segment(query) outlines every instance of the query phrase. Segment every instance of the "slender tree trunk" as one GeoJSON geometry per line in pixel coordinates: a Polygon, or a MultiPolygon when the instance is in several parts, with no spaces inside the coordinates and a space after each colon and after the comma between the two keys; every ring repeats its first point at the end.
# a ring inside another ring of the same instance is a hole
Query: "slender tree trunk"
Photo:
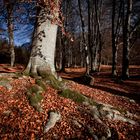
{"type": "Polygon", "coordinates": [[[112,74],[113,78],[115,76],[117,76],[117,58],[118,46],[119,32],[120,34],[121,22],[122,10],[122,6],[123,2],[122,1],[118,2],[120,3],[119,6],[118,16],[116,16],[116,9],[117,5],[116,7],[117,3],[116,0],[112,0],[112,74]]]}
{"type": "Polygon", "coordinates": [[[91,42],[91,51],[90,49],[92,57],[91,58],[91,72],[97,71],[99,69],[100,65],[100,63],[101,61],[98,64],[98,60],[101,60],[101,56],[102,42],[101,33],[100,22],[100,18],[102,11],[102,0],[93,0],[95,1],[91,4],[93,5],[92,8],[92,15],[91,13],[92,20],[91,24],[92,28],[91,32],[93,39],[91,42]]]}
{"type": "Polygon", "coordinates": [[[102,39],[100,25],[100,18],[102,10],[102,0],[100,0],[100,4],[99,5],[99,1],[96,0],[95,5],[95,9],[96,13],[95,11],[97,26],[97,32],[98,30],[97,34],[98,40],[97,38],[98,43],[97,47],[98,46],[97,50],[98,49],[96,56],[97,54],[96,58],[97,56],[97,60],[95,61],[97,61],[99,65],[98,66],[98,71],[99,69],[101,60],[101,56],[102,44],[102,39]],[[99,61],[98,59],[99,57],[99,61]]]}
{"type": "Polygon", "coordinates": [[[100,40],[99,51],[99,57],[98,68],[98,72],[100,72],[101,65],[102,61],[102,40],[100,40]]]}
{"type": "Polygon", "coordinates": [[[80,0],[78,0],[78,3],[80,15],[82,27],[82,31],[83,41],[85,51],[85,55],[86,59],[85,58],[86,62],[85,60],[86,64],[86,74],[89,75],[90,69],[90,65],[89,61],[90,63],[89,58],[89,49],[86,43],[85,32],[85,26],[83,17],[82,13],[81,4],[80,0]]]}
{"type": "Polygon", "coordinates": [[[12,16],[13,14],[13,5],[11,4],[7,4],[7,11],[8,17],[7,15],[8,19],[8,27],[9,41],[10,52],[11,62],[10,63],[11,67],[13,67],[15,62],[15,57],[14,42],[13,27],[13,22],[12,24],[13,20],[12,22],[13,18],[12,16]]]}
{"type": "Polygon", "coordinates": [[[131,17],[132,5],[132,0],[127,0],[127,10],[126,17],[124,22],[124,26],[123,29],[124,27],[123,34],[123,57],[122,72],[122,78],[125,79],[129,78],[129,61],[130,45],[130,26],[131,20],[130,22],[131,17]]]}
{"type": "Polygon", "coordinates": [[[65,46],[66,42],[66,38],[64,37],[63,36],[61,40],[62,44],[61,42],[62,46],[62,64],[61,71],[64,72],[65,72],[65,68],[66,60],[66,44],[65,46]]]}
{"type": "Polygon", "coordinates": [[[115,38],[116,40],[115,34],[115,30],[114,32],[115,28],[115,17],[116,9],[115,11],[116,5],[116,0],[112,0],[112,76],[116,76],[117,74],[116,70],[117,60],[117,49],[115,38]]]}
{"type": "Polygon", "coordinates": [[[93,68],[94,73],[95,72],[97,68],[98,56],[98,48],[96,46],[95,50],[94,55],[93,68]]]}
{"type": "Polygon", "coordinates": [[[112,53],[113,51],[112,56],[112,74],[113,78],[115,76],[117,76],[117,66],[116,68],[117,64],[117,48],[116,44],[112,44],[112,53]]]}
{"type": "Polygon", "coordinates": [[[90,57],[90,67],[92,72],[92,67],[93,57],[93,53],[91,43],[91,12],[90,3],[91,5],[90,0],[87,0],[88,10],[88,45],[90,57]]]}
{"type": "MultiPolygon", "coordinates": [[[[55,66],[54,62],[55,50],[56,40],[57,32],[57,28],[58,26],[54,23],[51,22],[48,18],[48,13],[47,13],[45,8],[40,8],[42,9],[38,10],[36,29],[34,35],[34,37],[32,45],[32,49],[30,57],[30,59],[27,66],[25,70],[25,73],[29,73],[34,76],[41,75],[39,76],[43,76],[45,74],[54,74],[55,76],[55,66]]],[[[57,12],[56,15],[57,16],[58,16],[57,12]]]]}

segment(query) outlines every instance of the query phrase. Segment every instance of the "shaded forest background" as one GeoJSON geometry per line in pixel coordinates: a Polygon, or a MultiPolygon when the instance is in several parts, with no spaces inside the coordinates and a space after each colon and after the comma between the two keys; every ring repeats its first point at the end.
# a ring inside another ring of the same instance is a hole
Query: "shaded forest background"
{"type": "MultiPolygon", "coordinates": [[[[123,22],[127,15],[127,1],[121,2],[123,1],[116,0],[114,4],[115,8],[114,15],[113,15],[113,5],[112,1],[108,0],[91,1],[89,0],[86,1],[64,0],[62,4],[61,10],[63,14],[64,26],[66,34],[63,34],[61,27],[58,31],[56,47],[55,61],[56,69],[64,71],[64,67],[86,67],[86,55],[89,56],[89,60],[90,70],[95,71],[100,71],[100,65],[113,65],[113,45],[111,44],[116,44],[117,48],[117,66],[122,66],[124,37],[123,34],[123,22]],[[117,42],[113,42],[113,37],[112,33],[113,31],[113,27],[116,34],[114,39],[117,42]],[[125,8],[124,15],[122,14],[123,7],[125,8]],[[114,16],[114,28],[112,24],[113,19],[114,16]],[[86,53],[85,47],[88,48],[86,53]]],[[[15,63],[20,63],[26,65],[28,61],[30,54],[31,48],[32,48],[31,44],[33,36],[33,32],[35,27],[35,16],[36,12],[35,5],[35,1],[30,4],[24,3],[17,3],[19,2],[13,4],[13,12],[12,23],[11,21],[13,35],[15,52],[16,60],[15,58],[15,63]],[[22,27],[24,28],[25,25],[27,27],[22,31],[22,27]]],[[[140,4],[138,0],[134,0],[132,4],[131,18],[130,25],[131,33],[130,42],[129,65],[140,65],[140,46],[140,25],[139,27],[140,19],[140,4]]],[[[0,23],[0,63],[10,63],[10,54],[9,43],[8,22],[8,13],[5,6],[3,5],[1,0],[0,23]]]]}

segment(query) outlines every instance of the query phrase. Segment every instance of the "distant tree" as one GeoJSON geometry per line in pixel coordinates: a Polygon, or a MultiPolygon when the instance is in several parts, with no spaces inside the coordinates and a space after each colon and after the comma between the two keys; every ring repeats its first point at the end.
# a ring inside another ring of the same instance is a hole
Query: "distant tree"
{"type": "Polygon", "coordinates": [[[121,23],[122,19],[121,21],[122,17],[122,13],[123,3],[122,1],[112,0],[112,76],[117,76],[117,54],[118,48],[119,38],[120,32],[122,25],[121,26],[122,21],[121,23]]]}
{"type": "MultiPolygon", "coordinates": [[[[129,61],[130,45],[130,33],[131,21],[132,7],[133,1],[131,0],[127,0],[127,3],[126,16],[124,15],[123,30],[123,56],[122,71],[122,78],[125,79],[129,78],[129,61]]],[[[123,6],[125,7],[125,2],[123,6]]],[[[124,12],[125,14],[125,11],[124,12]]]]}
{"type": "Polygon", "coordinates": [[[13,28],[14,24],[13,26],[13,11],[14,5],[16,1],[15,0],[11,1],[7,0],[4,0],[5,5],[7,10],[7,19],[8,23],[7,21],[8,30],[9,42],[10,53],[11,59],[11,67],[13,67],[15,62],[15,56],[14,45],[14,41],[13,28]]]}
{"type": "Polygon", "coordinates": [[[94,43],[93,41],[93,46],[92,46],[94,51],[93,56],[93,63],[92,61],[93,66],[91,67],[94,67],[90,70],[95,71],[99,70],[100,69],[99,66],[100,68],[101,58],[102,42],[102,37],[101,28],[101,24],[102,8],[103,8],[102,5],[102,0],[99,1],[97,0],[94,1],[94,5],[93,9],[94,7],[93,15],[96,15],[93,18],[94,23],[93,24],[93,35],[94,33],[93,37],[94,43]],[[98,65],[98,69],[97,68],[98,65]]]}
{"type": "MultiPolygon", "coordinates": [[[[86,42],[85,31],[85,27],[84,18],[82,12],[82,7],[81,2],[82,1],[78,0],[78,4],[80,17],[82,28],[82,32],[83,42],[85,53],[85,55],[86,59],[85,57],[86,62],[85,60],[86,66],[86,74],[89,75],[90,71],[90,67],[89,54],[89,47],[86,42]]],[[[87,41],[90,41],[90,37],[89,40],[87,41]]],[[[89,44],[91,43],[89,42],[88,42],[89,44]]]]}

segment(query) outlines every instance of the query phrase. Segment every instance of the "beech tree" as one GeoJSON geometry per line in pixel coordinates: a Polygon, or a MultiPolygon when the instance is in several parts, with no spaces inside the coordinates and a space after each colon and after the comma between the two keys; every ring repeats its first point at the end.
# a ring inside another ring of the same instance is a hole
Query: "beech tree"
{"type": "Polygon", "coordinates": [[[15,56],[14,45],[14,41],[13,28],[13,24],[12,20],[13,20],[12,16],[13,10],[14,6],[13,8],[13,3],[8,3],[6,7],[7,8],[7,12],[8,16],[7,15],[8,23],[8,27],[9,41],[10,50],[11,54],[10,53],[11,57],[11,67],[13,67],[15,62],[15,56]]]}
{"type": "Polygon", "coordinates": [[[43,1],[38,1],[38,6],[37,10],[36,23],[35,27],[34,36],[32,44],[32,49],[29,62],[24,72],[32,75],[35,76],[39,75],[42,76],[47,73],[55,75],[55,66],[54,62],[55,50],[56,39],[57,33],[57,29],[59,22],[60,24],[59,17],[59,13],[60,1],[58,0],[53,0],[49,1],[49,0],[44,1],[42,0],[43,1]]]}
{"type": "Polygon", "coordinates": [[[127,7],[126,16],[124,17],[123,28],[123,56],[122,71],[122,75],[123,79],[125,79],[129,78],[129,61],[130,45],[130,30],[131,18],[132,6],[132,2],[133,4],[132,0],[127,0],[127,7]]]}
{"type": "Polygon", "coordinates": [[[122,1],[112,0],[112,76],[114,76],[112,77],[117,76],[117,59],[118,47],[119,37],[122,25],[121,26],[122,22],[121,20],[122,18],[122,13],[123,3],[122,1]],[[118,6],[118,10],[117,8],[118,6]]]}
{"type": "Polygon", "coordinates": [[[14,28],[13,21],[13,13],[14,5],[16,1],[14,0],[11,1],[7,0],[2,1],[4,2],[7,12],[7,18],[6,16],[7,21],[8,33],[9,44],[10,52],[10,56],[11,60],[10,63],[11,67],[13,67],[15,62],[15,54],[14,45],[14,41],[13,26],[14,28]]]}
{"type": "Polygon", "coordinates": [[[84,47],[86,60],[85,62],[86,64],[86,73],[88,76],[90,72],[90,68],[89,57],[89,47],[86,42],[85,31],[85,27],[84,18],[82,14],[82,11],[81,2],[82,1],[78,0],[78,4],[80,17],[81,21],[82,29],[82,34],[84,47]]]}

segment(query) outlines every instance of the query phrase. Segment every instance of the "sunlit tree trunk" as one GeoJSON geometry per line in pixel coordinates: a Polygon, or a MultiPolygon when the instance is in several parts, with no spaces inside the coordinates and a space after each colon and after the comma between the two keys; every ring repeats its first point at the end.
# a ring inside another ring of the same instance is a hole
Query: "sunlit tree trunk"
{"type": "MultiPolygon", "coordinates": [[[[25,70],[25,73],[28,73],[34,76],[40,75],[41,76],[45,74],[51,74],[55,75],[55,63],[54,65],[55,49],[56,44],[57,28],[58,26],[54,23],[51,22],[48,17],[50,16],[51,18],[51,15],[48,15],[45,8],[41,8],[37,13],[38,13],[37,17],[36,28],[34,35],[34,37],[32,45],[32,49],[30,57],[30,59],[27,66],[25,70]]],[[[56,12],[55,16],[58,16],[56,12]]]]}

